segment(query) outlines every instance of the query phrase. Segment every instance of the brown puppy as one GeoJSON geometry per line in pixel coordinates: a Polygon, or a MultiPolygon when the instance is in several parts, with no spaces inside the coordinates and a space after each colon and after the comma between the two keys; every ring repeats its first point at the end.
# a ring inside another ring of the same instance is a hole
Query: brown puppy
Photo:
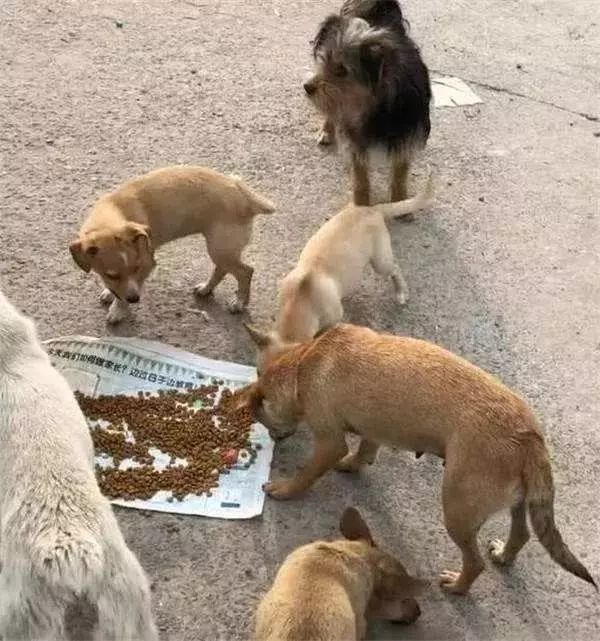
{"type": "Polygon", "coordinates": [[[498,564],[510,564],[529,537],[525,515],[528,511],[534,531],[553,560],[572,573],[596,586],[593,579],[564,543],[554,521],[554,489],[548,453],[536,419],[524,401],[494,377],[465,360],[433,344],[411,338],[380,334],[363,327],[339,324],[310,341],[298,344],[274,343],[269,335],[252,330],[251,335],[260,348],[258,365],[259,379],[241,393],[240,404],[248,404],[275,437],[290,434],[302,420],[309,424],[315,437],[313,457],[294,478],[274,480],[264,487],[273,498],[290,498],[306,490],[331,467],[353,472],[374,461],[379,444],[419,452],[430,452],[445,459],[442,495],[446,531],[462,552],[463,564],[461,573],[447,571],[441,574],[441,584],[451,592],[465,594],[485,566],[477,542],[477,532],[491,514],[510,507],[512,520],[508,542],[492,541],[488,552],[498,564]],[[344,435],[348,430],[362,436],[358,451],[349,455],[344,435]]]}
{"type": "Polygon", "coordinates": [[[98,200],[79,232],[79,238],[70,245],[70,251],[76,263],[86,272],[93,270],[100,276],[106,287],[101,296],[102,302],[111,304],[107,317],[109,323],[121,322],[128,310],[128,303],[138,303],[143,284],[155,265],[154,250],[167,242],[189,235],[201,233],[205,236],[207,249],[215,267],[208,282],[197,286],[194,292],[201,297],[210,294],[227,274],[231,273],[238,282],[237,300],[229,306],[232,312],[239,312],[248,304],[253,268],[241,261],[241,254],[250,239],[254,215],[274,212],[274,204],[254,192],[238,178],[225,176],[207,168],[191,166],[174,166],[156,170],[133,179],[98,200]]]}
{"type": "Polygon", "coordinates": [[[259,604],[256,614],[255,641],[352,641],[364,638],[368,618],[392,620],[398,622],[413,623],[421,612],[414,597],[422,593],[428,583],[408,575],[401,563],[375,545],[367,525],[356,509],[348,508],[344,513],[340,522],[340,530],[345,539],[331,542],[317,541],[294,550],[280,567],[272,587],[259,604]]]}

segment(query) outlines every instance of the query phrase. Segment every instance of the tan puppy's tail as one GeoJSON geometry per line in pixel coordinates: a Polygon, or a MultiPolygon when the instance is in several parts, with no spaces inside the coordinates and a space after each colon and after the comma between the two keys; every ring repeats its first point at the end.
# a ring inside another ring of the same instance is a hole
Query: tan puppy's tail
{"type": "Polygon", "coordinates": [[[568,571],[593,585],[598,591],[598,586],[588,571],[568,548],[556,526],[554,516],[554,487],[551,467],[546,448],[541,438],[533,443],[533,450],[527,460],[524,472],[524,477],[526,493],[525,497],[533,529],[540,542],[555,562],[568,571]]]}
{"type": "Polygon", "coordinates": [[[274,204],[270,200],[253,190],[247,185],[243,181],[240,177],[233,175],[231,177],[236,183],[241,192],[245,195],[248,200],[252,214],[252,215],[265,214],[269,214],[274,212],[276,208],[274,204]]]}
{"type": "Polygon", "coordinates": [[[389,203],[383,203],[371,206],[385,218],[396,218],[404,216],[425,208],[429,206],[433,200],[434,186],[434,181],[432,172],[430,172],[424,188],[413,197],[405,200],[389,203]]]}

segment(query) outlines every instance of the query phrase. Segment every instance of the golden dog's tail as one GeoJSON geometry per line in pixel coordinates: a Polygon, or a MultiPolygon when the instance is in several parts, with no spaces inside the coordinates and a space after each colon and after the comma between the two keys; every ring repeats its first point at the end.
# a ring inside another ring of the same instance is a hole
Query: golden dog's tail
{"type": "Polygon", "coordinates": [[[274,212],[276,208],[274,204],[270,200],[253,190],[238,176],[232,175],[231,177],[236,183],[238,188],[246,197],[250,206],[251,215],[265,214],[269,214],[274,212]]]}
{"type": "Polygon", "coordinates": [[[374,205],[370,207],[364,207],[367,209],[373,209],[379,212],[385,218],[396,218],[404,216],[425,208],[429,206],[433,200],[434,186],[434,180],[432,172],[430,172],[425,186],[422,190],[417,193],[414,197],[403,200],[390,203],[382,203],[374,205]]]}
{"type": "Polygon", "coordinates": [[[541,436],[536,434],[531,453],[527,457],[524,473],[525,490],[525,497],[533,530],[541,543],[554,561],[566,570],[593,585],[598,590],[597,584],[584,566],[568,548],[556,526],[554,516],[554,487],[551,467],[548,452],[541,436]]]}

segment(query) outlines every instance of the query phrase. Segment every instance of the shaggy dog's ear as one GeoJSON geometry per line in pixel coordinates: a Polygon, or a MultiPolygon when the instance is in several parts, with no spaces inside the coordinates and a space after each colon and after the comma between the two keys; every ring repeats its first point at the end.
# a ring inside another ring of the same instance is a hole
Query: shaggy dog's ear
{"type": "Polygon", "coordinates": [[[339,15],[332,14],[325,19],[321,24],[317,33],[317,34],[312,42],[313,48],[313,56],[316,58],[318,54],[330,47],[340,34],[341,33],[343,20],[339,15]]]}

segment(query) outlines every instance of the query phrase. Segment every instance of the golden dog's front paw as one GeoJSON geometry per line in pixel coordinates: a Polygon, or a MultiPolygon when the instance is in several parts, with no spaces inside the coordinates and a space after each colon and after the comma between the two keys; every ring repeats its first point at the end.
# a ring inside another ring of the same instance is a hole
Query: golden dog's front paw
{"type": "Polygon", "coordinates": [[[450,593],[462,595],[466,594],[469,586],[465,587],[461,580],[461,573],[447,570],[440,573],[440,586],[446,591],[450,593]]]}
{"type": "Polygon", "coordinates": [[[263,485],[263,490],[271,497],[277,499],[288,499],[293,497],[300,493],[293,480],[287,479],[280,479],[278,480],[268,482],[263,485]]]}

